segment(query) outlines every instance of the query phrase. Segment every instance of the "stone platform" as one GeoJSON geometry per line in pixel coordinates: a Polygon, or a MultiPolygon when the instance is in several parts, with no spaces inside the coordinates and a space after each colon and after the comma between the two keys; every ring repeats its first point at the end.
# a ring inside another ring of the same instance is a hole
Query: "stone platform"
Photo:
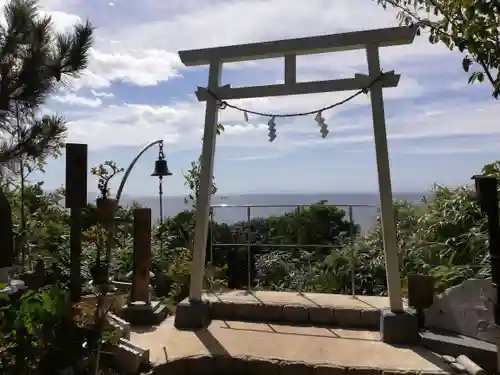
{"type": "Polygon", "coordinates": [[[232,290],[234,291],[212,292],[204,294],[203,299],[210,302],[211,318],[216,319],[232,321],[261,322],[277,322],[285,324],[303,324],[323,326],[335,326],[355,328],[379,329],[381,312],[389,307],[389,297],[365,296],[355,296],[331,294],[263,291],[255,291],[250,293],[246,291],[232,290]]]}
{"type": "Polygon", "coordinates": [[[395,346],[380,342],[379,331],[326,328],[259,323],[213,320],[208,328],[194,331],[181,331],[174,328],[172,316],[159,326],[151,329],[131,332],[131,342],[150,351],[150,359],[154,367],[153,375],[168,374],[234,374],[238,373],[255,374],[272,374],[337,375],[357,372],[361,375],[403,374],[447,374],[452,372],[440,357],[420,347],[409,347],[395,346]]]}

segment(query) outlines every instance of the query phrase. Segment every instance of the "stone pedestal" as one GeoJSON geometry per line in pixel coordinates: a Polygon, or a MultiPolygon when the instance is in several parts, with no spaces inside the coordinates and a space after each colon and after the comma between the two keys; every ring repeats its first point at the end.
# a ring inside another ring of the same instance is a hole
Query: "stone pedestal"
{"type": "Polygon", "coordinates": [[[416,313],[408,311],[398,313],[394,313],[387,309],[381,310],[380,323],[380,332],[382,341],[389,344],[402,344],[413,345],[418,343],[420,339],[419,332],[418,319],[416,313]]]}
{"type": "Polygon", "coordinates": [[[168,310],[166,306],[161,304],[157,301],[154,301],[150,303],[142,302],[131,302],[123,307],[123,318],[128,322],[133,325],[138,325],[142,326],[149,325],[158,325],[166,318],[168,314],[168,310]]]}
{"type": "Polygon", "coordinates": [[[133,239],[133,265],[132,284],[130,300],[131,303],[138,302],[150,302],[149,290],[150,282],[151,252],[151,209],[147,208],[139,208],[134,210],[133,239]]]}
{"type": "Polygon", "coordinates": [[[137,325],[153,325],[158,324],[165,319],[168,313],[167,307],[157,302],[152,302],[150,293],[151,289],[150,282],[151,252],[151,209],[147,208],[136,208],[133,213],[134,217],[133,232],[133,256],[134,264],[132,274],[132,283],[130,299],[129,303],[123,307],[123,317],[132,324],[137,325]]]}
{"type": "Polygon", "coordinates": [[[211,321],[211,309],[210,302],[197,300],[191,301],[187,298],[177,304],[174,324],[177,329],[184,330],[194,330],[208,327],[211,321]]]}

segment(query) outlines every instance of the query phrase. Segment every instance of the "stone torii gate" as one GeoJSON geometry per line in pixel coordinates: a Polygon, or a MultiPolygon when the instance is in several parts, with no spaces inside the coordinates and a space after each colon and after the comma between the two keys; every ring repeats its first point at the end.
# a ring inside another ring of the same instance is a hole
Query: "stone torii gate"
{"type": "MultiPolygon", "coordinates": [[[[218,101],[214,96],[221,100],[319,93],[355,90],[361,90],[372,84],[370,89],[381,211],[387,281],[391,313],[403,313],[400,274],[396,237],[395,215],[394,214],[382,88],[398,87],[400,76],[391,72],[381,75],[379,48],[384,47],[411,44],[417,32],[411,27],[386,28],[302,38],[183,51],[179,52],[181,61],[187,66],[209,65],[208,88],[198,88],[196,93],[198,100],[206,102],[204,133],[202,149],[200,184],[196,213],[196,221],[189,298],[178,306],[177,313],[187,315],[181,319],[193,326],[203,326],[204,305],[202,301],[202,290],[211,195],[211,189],[218,118],[218,101]],[[354,78],[305,82],[296,82],[296,57],[297,55],[365,49],[368,63],[368,75],[355,73],[354,78]],[[284,57],[284,84],[243,87],[220,86],[222,63],[272,58],[284,57]],[[208,94],[209,89],[213,95],[208,94]]],[[[179,322],[180,326],[186,325],[179,322]]]]}

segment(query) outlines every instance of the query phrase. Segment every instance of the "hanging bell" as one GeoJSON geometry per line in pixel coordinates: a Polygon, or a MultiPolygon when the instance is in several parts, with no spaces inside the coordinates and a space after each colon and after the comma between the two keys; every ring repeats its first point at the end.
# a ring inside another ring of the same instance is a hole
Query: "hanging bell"
{"type": "Polygon", "coordinates": [[[153,172],[150,176],[159,177],[170,176],[173,174],[169,171],[168,167],[167,162],[165,159],[159,159],[155,161],[155,167],[153,172]]]}

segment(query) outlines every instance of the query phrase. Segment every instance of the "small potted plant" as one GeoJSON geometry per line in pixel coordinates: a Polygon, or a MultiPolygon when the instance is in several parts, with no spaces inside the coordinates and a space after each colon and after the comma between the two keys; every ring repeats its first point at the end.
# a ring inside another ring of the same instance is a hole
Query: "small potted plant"
{"type": "Polygon", "coordinates": [[[407,282],[408,290],[408,305],[412,307],[416,310],[419,323],[419,325],[422,329],[425,324],[425,319],[424,310],[430,307],[434,303],[435,289],[435,281],[434,277],[426,273],[422,272],[418,274],[409,274],[407,282]]]}
{"type": "Polygon", "coordinates": [[[91,173],[97,177],[98,177],[98,187],[100,194],[96,201],[96,205],[100,221],[108,225],[113,222],[117,206],[117,200],[110,198],[110,189],[109,184],[112,178],[125,170],[123,168],[119,168],[115,162],[111,161],[105,161],[104,163],[91,169],[91,173]]]}

